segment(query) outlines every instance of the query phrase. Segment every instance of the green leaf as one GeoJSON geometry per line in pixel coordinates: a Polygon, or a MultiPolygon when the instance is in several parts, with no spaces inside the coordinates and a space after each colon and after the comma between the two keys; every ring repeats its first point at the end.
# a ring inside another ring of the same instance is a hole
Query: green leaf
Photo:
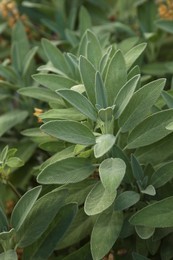
{"type": "Polygon", "coordinates": [[[107,122],[106,123],[111,121],[113,117],[113,111],[114,113],[113,108],[114,107],[108,107],[104,109],[100,109],[98,112],[100,118],[103,122],[107,122]]]}
{"type": "Polygon", "coordinates": [[[156,195],[156,191],[153,185],[148,185],[145,189],[141,189],[141,193],[146,194],[151,196],[155,196],[156,195]]]}
{"type": "Polygon", "coordinates": [[[142,181],[144,177],[144,173],[142,168],[136,157],[132,154],[131,157],[131,163],[132,167],[133,175],[137,181],[142,181]]]}
{"type": "Polygon", "coordinates": [[[61,160],[49,165],[41,171],[37,178],[38,182],[44,184],[63,184],[80,182],[88,177],[94,172],[95,168],[91,163],[91,162],[84,158],[74,157],[72,158],[67,158],[63,160],[61,160]]]}
{"type": "Polygon", "coordinates": [[[77,84],[75,81],[67,77],[61,76],[63,75],[49,74],[45,74],[42,73],[38,74],[32,75],[33,79],[37,81],[40,84],[50,89],[50,90],[55,91],[59,89],[65,88],[69,89],[73,86],[77,84]]]}
{"type": "Polygon", "coordinates": [[[98,214],[102,212],[113,204],[114,201],[117,193],[116,191],[111,192],[107,190],[105,190],[101,182],[98,182],[93,188],[90,192],[87,197],[84,205],[84,209],[87,215],[94,215],[98,214]]]}
{"type": "Polygon", "coordinates": [[[151,163],[152,165],[156,165],[161,163],[159,162],[163,162],[168,159],[169,161],[170,155],[172,158],[173,152],[172,148],[173,146],[173,134],[169,134],[168,136],[155,143],[145,147],[138,148],[135,153],[138,159],[142,164],[146,164],[151,163]]]}
{"type": "Polygon", "coordinates": [[[102,50],[99,42],[95,34],[89,30],[88,29],[86,34],[87,40],[87,46],[86,50],[87,54],[87,59],[93,64],[96,69],[100,68],[99,67],[99,65],[102,55],[102,50]]]}
{"type": "Polygon", "coordinates": [[[9,147],[7,144],[3,149],[0,154],[0,163],[4,163],[7,157],[9,151],[9,147]]]}
{"type": "Polygon", "coordinates": [[[131,130],[145,118],[150,111],[151,108],[155,103],[159,97],[163,88],[165,84],[165,79],[160,79],[153,81],[145,85],[141,88],[135,92],[130,101],[124,110],[119,119],[119,124],[121,128],[122,132],[126,132],[130,130],[131,130]]]}
{"type": "Polygon", "coordinates": [[[63,190],[55,189],[37,200],[33,207],[27,216],[27,217],[22,225],[19,229],[17,233],[17,243],[19,247],[23,248],[28,246],[33,243],[42,235],[49,225],[53,220],[60,208],[64,205],[64,201],[67,194],[67,190],[63,190]]]}
{"type": "Polygon", "coordinates": [[[116,105],[116,109],[115,118],[118,118],[122,113],[129,102],[136,88],[140,78],[140,75],[136,75],[128,81],[127,82],[120,90],[117,95],[115,99],[114,104],[116,105]]]}
{"type": "Polygon", "coordinates": [[[17,260],[18,258],[16,252],[13,250],[9,250],[5,252],[0,254],[0,259],[3,260],[17,260]]]}
{"type": "Polygon", "coordinates": [[[117,51],[113,56],[110,61],[108,66],[106,75],[105,80],[105,85],[107,93],[108,103],[109,106],[112,106],[114,102],[115,98],[122,87],[126,82],[127,78],[127,74],[125,62],[124,58],[121,52],[122,51],[117,51]]]}
{"type": "Polygon", "coordinates": [[[171,161],[165,164],[161,167],[155,171],[155,172],[152,176],[150,182],[155,188],[158,188],[164,185],[173,178],[173,170],[172,172],[173,166],[173,161],[171,161]]]}
{"type": "Polygon", "coordinates": [[[92,104],[94,105],[96,104],[95,93],[94,82],[95,84],[95,77],[96,71],[92,64],[84,57],[82,56],[80,56],[79,64],[80,70],[81,78],[86,90],[87,95],[92,104]]]}
{"type": "Polygon", "coordinates": [[[58,120],[54,120],[56,121],[52,121],[48,122],[41,126],[41,130],[50,135],[54,137],[62,140],[67,141],[71,143],[80,144],[87,145],[85,146],[91,145],[95,143],[95,137],[91,131],[90,130],[90,129],[80,123],[74,121],[58,120]]]}
{"type": "Polygon", "coordinates": [[[139,226],[135,226],[135,229],[138,235],[141,239],[148,239],[154,234],[155,230],[155,228],[151,227],[139,226]]]}
{"type": "Polygon", "coordinates": [[[24,121],[28,115],[28,112],[27,111],[15,110],[16,111],[9,112],[1,116],[0,117],[0,136],[1,136],[10,129],[20,123],[24,121]]]}
{"type": "Polygon", "coordinates": [[[107,108],[108,104],[107,103],[107,98],[106,91],[103,81],[99,72],[96,73],[95,88],[96,104],[99,105],[100,108],[107,108]]]}
{"type": "Polygon", "coordinates": [[[62,260],[77,260],[75,259],[90,260],[92,258],[90,250],[90,246],[88,242],[87,244],[86,244],[78,249],[79,250],[75,251],[69,255],[63,258],[65,259],[62,260]]]}
{"type": "Polygon", "coordinates": [[[94,146],[94,154],[96,158],[98,158],[102,156],[110,150],[113,146],[115,142],[116,138],[116,137],[110,134],[105,134],[103,135],[102,135],[96,138],[96,144],[94,146]]]}
{"type": "Polygon", "coordinates": [[[24,77],[27,76],[28,72],[29,73],[31,66],[33,66],[33,59],[35,55],[38,50],[38,49],[37,45],[36,47],[33,47],[26,55],[23,62],[24,64],[23,71],[23,75],[24,77]]]}
{"type": "Polygon", "coordinates": [[[10,221],[13,228],[15,228],[16,232],[19,229],[27,217],[27,216],[31,210],[39,195],[41,191],[41,186],[38,186],[26,192],[17,203],[14,208],[11,217],[11,221],[10,221]]]}
{"type": "Polygon", "coordinates": [[[167,19],[164,20],[160,19],[156,21],[156,26],[161,29],[167,32],[172,34],[173,32],[173,21],[171,20],[165,20],[167,19]]]}
{"type": "Polygon", "coordinates": [[[172,121],[173,115],[173,109],[168,109],[170,110],[164,110],[154,114],[148,117],[142,122],[135,127],[130,134],[128,138],[128,143],[127,148],[132,149],[132,148],[136,148],[144,146],[149,145],[158,141],[166,136],[171,132],[165,128],[172,121]]]}
{"type": "Polygon", "coordinates": [[[20,158],[16,157],[12,157],[10,158],[6,161],[6,165],[7,165],[12,168],[16,168],[20,167],[24,165],[24,163],[20,158]]]}
{"type": "Polygon", "coordinates": [[[95,121],[97,120],[97,114],[95,109],[91,102],[83,95],[73,90],[60,90],[56,92],[67,101],[74,107],[78,110],[83,114],[85,115],[92,120],[95,121]]]}
{"type": "Polygon", "coordinates": [[[8,229],[8,225],[9,227],[8,221],[5,214],[0,206],[0,233],[4,231],[7,231],[8,229]]]}
{"type": "Polygon", "coordinates": [[[27,87],[23,88],[22,87],[19,91],[18,89],[18,93],[22,95],[36,99],[47,102],[57,102],[58,98],[59,99],[58,95],[54,94],[56,93],[52,91],[43,87],[27,87]]]}
{"type": "Polygon", "coordinates": [[[162,94],[162,96],[164,100],[168,107],[169,108],[173,108],[173,96],[168,93],[167,91],[163,91],[162,94]]]}
{"type": "Polygon", "coordinates": [[[118,158],[109,158],[107,159],[106,159],[100,164],[99,169],[99,173],[102,184],[105,189],[111,193],[115,191],[119,186],[121,183],[126,171],[126,166],[123,160],[118,158]]]}
{"type": "Polygon", "coordinates": [[[91,28],[92,26],[91,18],[87,10],[83,5],[80,9],[79,16],[79,24],[80,38],[86,31],[86,30],[91,28]]]}
{"type": "Polygon", "coordinates": [[[15,25],[12,31],[12,62],[14,69],[18,71],[18,72],[22,72],[23,70],[24,63],[25,57],[29,51],[29,44],[25,30],[25,28],[21,21],[18,21],[15,25]]]}
{"type": "Polygon", "coordinates": [[[72,204],[68,204],[61,208],[57,215],[45,233],[45,234],[42,235],[41,240],[37,249],[37,252],[34,254],[33,259],[48,259],[51,254],[52,254],[58,243],[62,238],[66,232],[69,228],[77,212],[77,204],[75,203],[70,203],[72,204]]]}
{"type": "Polygon", "coordinates": [[[91,233],[93,226],[93,221],[92,217],[88,217],[83,210],[83,208],[80,208],[77,214],[65,237],[59,243],[57,247],[57,250],[61,250],[67,248],[80,242],[81,241],[91,233]]]}
{"type": "Polygon", "coordinates": [[[39,117],[44,120],[45,119],[55,119],[68,120],[81,121],[86,119],[86,116],[85,116],[79,112],[79,111],[74,108],[73,108],[69,107],[71,108],[54,109],[49,110],[46,112],[41,114],[39,117]]]}
{"type": "Polygon", "coordinates": [[[150,260],[150,259],[137,253],[132,253],[133,260],[150,260]]]}
{"type": "Polygon", "coordinates": [[[91,251],[93,258],[93,260],[99,260],[103,258],[112,248],[115,242],[118,238],[122,227],[123,221],[123,216],[122,212],[115,211],[111,209],[109,209],[100,214],[95,223],[94,226],[91,236],[91,251]]]}
{"type": "Polygon", "coordinates": [[[125,54],[124,59],[125,57],[126,68],[129,69],[134,63],[143,52],[145,49],[147,45],[146,43],[142,43],[140,44],[139,44],[131,49],[125,54]]]}
{"type": "Polygon", "coordinates": [[[173,212],[173,196],[169,197],[167,197],[167,198],[153,203],[143,208],[133,215],[130,219],[130,223],[133,225],[137,225],[149,227],[163,228],[168,227],[173,227],[173,220],[172,216],[173,212]]]}
{"type": "Polygon", "coordinates": [[[62,52],[48,40],[46,39],[42,39],[42,42],[43,48],[48,59],[49,60],[50,60],[54,67],[58,69],[61,73],[67,75],[71,75],[71,71],[70,67],[67,62],[62,52]]]}
{"type": "Polygon", "coordinates": [[[65,159],[65,158],[74,157],[75,153],[74,155],[74,151],[75,145],[72,145],[68,147],[59,152],[55,153],[54,155],[50,157],[45,161],[41,164],[40,169],[43,169],[50,164],[57,162],[57,161],[65,159]]]}
{"type": "Polygon", "coordinates": [[[132,191],[124,191],[126,192],[122,192],[116,199],[115,202],[114,209],[120,211],[127,209],[135,204],[140,200],[140,196],[139,193],[132,191]]]}

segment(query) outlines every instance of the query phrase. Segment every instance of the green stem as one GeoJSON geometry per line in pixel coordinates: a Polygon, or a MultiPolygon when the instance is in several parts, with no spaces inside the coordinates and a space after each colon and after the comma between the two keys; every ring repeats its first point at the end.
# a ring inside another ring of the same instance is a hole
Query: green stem
{"type": "Polygon", "coordinates": [[[20,199],[22,196],[17,190],[13,184],[9,181],[7,183],[16,196],[20,199]]]}

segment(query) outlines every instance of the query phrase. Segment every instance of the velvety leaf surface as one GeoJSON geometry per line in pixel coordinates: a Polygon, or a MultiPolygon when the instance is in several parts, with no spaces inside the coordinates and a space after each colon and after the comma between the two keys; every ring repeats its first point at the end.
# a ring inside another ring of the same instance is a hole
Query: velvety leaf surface
{"type": "Polygon", "coordinates": [[[119,186],[125,174],[126,168],[124,161],[118,158],[109,158],[107,159],[106,159],[100,164],[99,169],[99,173],[101,181],[105,189],[111,193],[116,191],[116,190],[119,186]]]}
{"type": "Polygon", "coordinates": [[[94,107],[87,98],[83,95],[73,90],[60,90],[56,92],[62,97],[78,110],[83,114],[85,115],[92,120],[95,121],[97,120],[97,115],[96,111],[94,107]]]}
{"type": "Polygon", "coordinates": [[[100,214],[96,222],[95,222],[91,236],[91,251],[93,258],[93,260],[99,260],[103,258],[110,250],[114,244],[118,237],[122,227],[123,221],[123,216],[122,212],[118,211],[115,211],[111,209],[109,209],[100,214]]]}
{"type": "Polygon", "coordinates": [[[173,109],[169,109],[171,110],[167,110],[161,111],[152,115],[147,118],[141,123],[134,128],[130,134],[128,139],[128,143],[127,147],[130,149],[148,145],[156,142],[168,135],[171,131],[167,130],[166,127],[173,119],[173,109]]]}
{"type": "Polygon", "coordinates": [[[95,105],[96,103],[95,94],[95,90],[94,86],[95,78],[96,71],[92,64],[84,57],[82,56],[80,56],[79,67],[80,65],[80,72],[82,80],[86,90],[87,95],[92,104],[95,105]]]}
{"type": "Polygon", "coordinates": [[[91,163],[90,161],[84,158],[75,157],[73,158],[67,158],[63,160],[55,162],[55,163],[49,165],[41,171],[37,178],[38,182],[42,184],[63,184],[80,182],[88,177],[94,172],[95,168],[91,163]]]}
{"type": "Polygon", "coordinates": [[[165,79],[159,79],[145,85],[141,88],[135,92],[130,101],[124,110],[119,119],[119,124],[122,130],[122,132],[126,132],[130,130],[131,130],[142,121],[147,116],[150,111],[151,107],[155,104],[156,100],[158,99],[165,84],[165,79]]]}
{"type": "Polygon", "coordinates": [[[1,116],[0,117],[0,136],[1,136],[7,131],[16,125],[20,123],[25,120],[28,115],[28,112],[26,111],[17,110],[10,112],[6,113],[1,116]]]}
{"type": "Polygon", "coordinates": [[[126,83],[127,77],[126,67],[124,58],[121,52],[122,51],[117,51],[113,57],[112,58],[109,64],[106,75],[105,82],[106,92],[107,90],[108,105],[113,105],[114,101],[115,98],[122,86],[126,83]]]}
{"type": "Polygon", "coordinates": [[[111,206],[115,199],[117,193],[116,191],[112,192],[110,192],[107,190],[105,190],[101,182],[98,182],[90,192],[87,197],[85,202],[84,209],[87,215],[94,215],[98,214],[102,212],[110,206],[111,206]]]}
{"type": "Polygon", "coordinates": [[[98,158],[102,156],[111,149],[114,144],[116,139],[115,136],[114,136],[110,134],[105,134],[103,135],[102,135],[96,138],[96,144],[94,146],[94,154],[96,158],[98,158]]]}
{"type": "Polygon", "coordinates": [[[21,198],[15,206],[15,207],[12,213],[11,218],[11,224],[14,229],[15,227],[15,230],[18,230],[21,226],[27,217],[28,214],[32,208],[39,195],[41,191],[41,186],[38,186],[26,192],[21,198]]]}
{"type": "Polygon", "coordinates": [[[51,192],[48,193],[39,199],[34,205],[32,209],[27,216],[24,222],[17,232],[17,242],[18,246],[23,248],[24,247],[28,246],[37,240],[43,233],[47,228],[49,225],[53,220],[60,208],[64,205],[64,201],[67,194],[67,190],[60,190],[56,189],[51,192]]]}
{"type": "Polygon", "coordinates": [[[80,123],[74,121],[58,120],[54,120],[56,121],[51,121],[41,126],[41,130],[50,135],[56,138],[73,143],[77,144],[90,145],[94,144],[95,142],[95,137],[91,131],[90,130],[90,129],[80,123]]]}
{"type": "Polygon", "coordinates": [[[149,227],[165,228],[166,227],[173,227],[173,220],[172,216],[173,212],[173,197],[171,196],[159,201],[153,203],[143,208],[134,214],[130,219],[130,223],[133,225],[137,225],[149,227]]]}

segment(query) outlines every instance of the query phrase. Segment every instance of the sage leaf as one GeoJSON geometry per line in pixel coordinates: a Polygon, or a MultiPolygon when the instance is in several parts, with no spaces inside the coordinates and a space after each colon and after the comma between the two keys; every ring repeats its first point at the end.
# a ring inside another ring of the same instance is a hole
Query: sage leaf
{"type": "Polygon", "coordinates": [[[74,157],[70,158],[67,158],[63,160],[61,160],[49,165],[41,171],[37,178],[38,182],[42,184],[63,184],[80,182],[88,177],[94,172],[95,168],[91,163],[91,162],[84,158],[74,157]]]}
{"type": "Polygon", "coordinates": [[[74,121],[60,120],[53,120],[55,121],[50,121],[41,126],[41,130],[49,135],[62,140],[67,141],[71,143],[86,145],[86,146],[91,145],[95,143],[95,137],[91,131],[90,130],[90,129],[80,123],[74,121]]]}

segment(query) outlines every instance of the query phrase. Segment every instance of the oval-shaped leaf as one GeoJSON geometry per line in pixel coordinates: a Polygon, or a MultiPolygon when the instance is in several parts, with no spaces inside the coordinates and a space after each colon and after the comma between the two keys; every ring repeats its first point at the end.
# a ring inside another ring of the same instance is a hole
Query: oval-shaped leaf
{"type": "Polygon", "coordinates": [[[42,119],[55,119],[68,120],[81,121],[86,119],[86,116],[84,115],[74,108],[70,107],[72,108],[53,109],[51,109],[46,112],[41,114],[39,117],[42,119]]]}
{"type": "Polygon", "coordinates": [[[122,193],[116,198],[115,202],[114,209],[117,210],[121,211],[126,209],[132,206],[137,203],[140,199],[140,197],[139,193],[132,191],[126,191],[122,193]]]}
{"type": "Polygon", "coordinates": [[[127,78],[127,74],[125,61],[123,56],[120,50],[116,52],[110,61],[108,67],[105,79],[105,85],[107,93],[108,103],[109,106],[112,106],[114,102],[114,100],[116,96],[120,90],[122,86],[126,83],[127,78]]]}
{"type": "Polygon", "coordinates": [[[154,234],[155,230],[155,228],[151,227],[139,226],[135,226],[135,229],[138,235],[141,239],[148,239],[154,234]]]}
{"type": "Polygon", "coordinates": [[[79,64],[81,77],[86,90],[87,95],[92,104],[94,105],[96,104],[95,93],[94,82],[95,84],[95,77],[96,71],[94,67],[85,57],[81,56],[80,57],[79,64]]]}
{"type": "Polygon", "coordinates": [[[100,109],[103,108],[107,108],[108,104],[107,103],[107,96],[105,87],[103,81],[99,72],[96,73],[95,85],[95,89],[96,103],[100,108],[100,109]]]}
{"type": "Polygon", "coordinates": [[[97,114],[95,109],[91,102],[83,95],[73,90],[60,90],[56,92],[62,97],[78,110],[83,114],[85,115],[92,120],[95,121],[97,120],[97,114]]]}
{"type": "Polygon", "coordinates": [[[106,134],[102,135],[96,138],[96,143],[94,147],[94,154],[96,158],[98,158],[102,156],[112,148],[115,142],[116,138],[116,137],[110,134],[106,134]]]}
{"type": "Polygon", "coordinates": [[[102,55],[102,50],[98,39],[94,33],[92,31],[88,30],[87,31],[86,35],[87,39],[87,49],[86,47],[87,58],[94,66],[97,70],[99,66],[99,65],[102,55]]]}
{"type": "Polygon", "coordinates": [[[9,226],[7,218],[5,214],[1,208],[0,206],[0,233],[4,231],[7,231],[8,230],[8,226],[9,226]]]}
{"type": "Polygon", "coordinates": [[[93,260],[99,260],[101,259],[110,251],[118,237],[122,227],[123,221],[123,216],[122,212],[115,211],[111,209],[109,209],[100,214],[94,225],[94,227],[91,236],[91,251],[93,258],[93,260]]]}
{"type": "Polygon", "coordinates": [[[47,228],[49,225],[53,220],[60,208],[64,205],[64,201],[65,199],[67,194],[67,190],[61,190],[57,189],[48,193],[42,197],[36,202],[22,225],[19,229],[17,233],[17,243],[19,247],[23,248],[28,246],[36,241],[43,233],[47,228]]]}
{"type": "Polygon", "coordinates": [[[137,59],[143,52],[145,49],[147,45],[146,43],[142,43],[140,44],[139,44],[131,49],[126,53],[124,57],[125,59],[127,69],[129,69],[137,59]]]}
{"type": "Polygon", "coordinates": [[[41,185],[30,190],[24,194],[15,206],[15,207],[12,213],[11,218],[11,224],[13,228],[15,228],[16,232],[19,229],[27,217],[28,214],[32,208],[38,197],[41,191],[41,185]]]}
{"type": "Polygon", "coordinates": [[[101,182],[98,182],[93,188],[88,195],[85,202],[84,209],[87,215],[94,215],[98,214],[102,212],[110,206],[111,206],[114,201],[117,194],[117,192],[116,191],[112,192],[112,193],[107,190],[105,190],[101,182]]]}
{"type": "Polygon", "coordinates": [[[47,230],[42,236],[40,239],[42,241],[38,241],[39,247],[38,245],[37,250],[33,257],[33,259],[48,259],[55,249],[58,243],[64,235],[70,226],[77,212],[77,204],[75,203],[70,203],[72,204],[68,204],[61,208],[51,225],[47,230]]]}
{"type": "Polygon", "coordinates": [[[147,116],[150,111],[151,107],[155,104],[156,100],[158,99],[165,84],[165,79],[158,79],[145,85],[137,91],[135,92],[130,101],[124,110],[119,119],[119,124],[122,130],[122,132],[126,132],[132,129],[138,124],[147,116]]]}
{"type": "Polygon", "coordinates": [[[173,178],[173,161],[167,163],[161,167],[152,175],[150,183],[156,188],[158,188],[164,185],[173,178]]]}
{"type": "Polygon", "coordinates": [[[140,77],[139,75],[136,75],[127,82],[120,90],[115,99],[114,104],[116,105],[116,109],[115,118],[118,118],[122,113],[125,108],[129,102],[136,88],[139,81],[140,77]]]}
{"type": "Polygon", "coordinates": [[[123,160],[118,158],[107,158],[109,159],[105,159],[100,165],[99,168],[99,172],[100,178],[104,188],[111,193],[115,191],[119,186],[120,185],[122,180],[124,177],[126,169],[126,166],[123,160]]]}
{"type": "Polygon", "coordinates": [[[44,184],[63,184],[80,182],[88,177],[94,172],[95,168],[91,163],[91,162],[84,158],[74,157],[70,158],[67,158],[63,160],[55,162],[55,163],[49,165],[41,171],[37,178],[38,182],[44,184]]]}
{"type": "Polygon", "coordinates": [[[48,40],[46,39],[42,39],[42,42],[43,48],[47,57],[51,62],[55,68],[56,68],[64,74],[68,74],[67,75],[71,74],[71,70],[70,67],[67,62],[62,52],[48,40]]]}
{"type": "Polygon", "coordinates": [[[20,123],[25,120],[28,115],[28,112],[27,111],[15,110],[16,111],[9,112],[1,116],[0,117],[0,136],[1,136],[7,131],[16,125],[20,123]]]}
{"type": "Polygon", "coordinates": [[[55,94],[55,92],[43,87],[26,87],[28,88],[24,87],[26,88],[22,88],[18,90],[18,93],[22,95],[36,99],[47,102],[57,102],[58,98],[59,99],[58,95],[55,94]]]}
{"type": "Polygon", "coordinates": [[[1,254],[0,255],[0,259],[3,260],[17,260],[18,258],[16,253],[15,250],[9,250],[1,254]]]}
{"type": "Polygon", "coordinates": [[[131,149],[134,148],[145,146],[156,142],[168,135],[171,131],[166,129],[166,127],[173,119],[173,109],[168,109],[170,110],[164,110],[154,114],[148,117],[142,122],[133,129],[129,136],[127,148],[131,149]]]}
{"type": "Polygon", "coordinates": [[[136,225],[150,227],[162,228],[169,227],[173,227],[173,217],[172,219],[173,211],[173,196],[167,198],[153,203],[140,210],[131,217],[130,220],[129,220],[132,225],[136,225]]]}
{"type": "Polygon", "coordinates": [[[56,138],[73,143],[78,144],[87,145],[91,145],[95,143],[95,137],[91,131],[85,126],[80,123],[74,121],[58,120],[54,120],[56,121],[52,121],[48,122],[41,126],[41,130],[50,135],[56,138]]]}
{"type": "Polygon", "coordinates": [[[68,89],[77,84],[77,82],[67,77],[65,77],[61,75],[51,74],[46,74],[41,73],[33,75],[32,74],[33,79],[37,81],[40,84],[54,91],[59,89],[66,88],[68,89]]]}

